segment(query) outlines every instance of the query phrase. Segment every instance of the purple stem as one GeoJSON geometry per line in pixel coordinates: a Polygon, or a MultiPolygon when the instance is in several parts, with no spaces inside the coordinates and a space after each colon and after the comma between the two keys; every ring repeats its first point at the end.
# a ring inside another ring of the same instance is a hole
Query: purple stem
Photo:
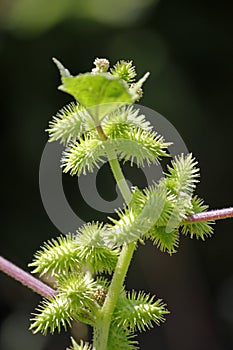
{"type": "Polygon", "coordinates": [[[54,297],[55,291],[55,290],[31,275],[1,256],[0,257],[0,270],[2,271],[13,278],[42,296],[47,298],[51,298],[54,297]]]}
{"type": "MultiPolygon", "coordinates": [[[[37,293],[44,297],[48,298],[52,298],[55,294],[55,290],[50,287],[38,279],[29,274],[6,259],[0,256],[0,271],[2,271],[13,278],[37,293]]],[[[228,218],[233,217],[233,207],[230,208],[214,210],[205,212],[193,214],[187,217],[186,222],[190,222],[190,223],[207,221],[212,220],[216,220],[228,218]]]]}
{"type": "Polygon", "coordinates": [[[228,218],[233,217],[233,207],[229,207],[231,208],[220,209],[208,211],[200,213],[193,214],[187,217],[188,218],[184,221],[187,222],[191,222],[189,223],[198,222],[202,222],[212,220],[216,220],[228,218]]]}

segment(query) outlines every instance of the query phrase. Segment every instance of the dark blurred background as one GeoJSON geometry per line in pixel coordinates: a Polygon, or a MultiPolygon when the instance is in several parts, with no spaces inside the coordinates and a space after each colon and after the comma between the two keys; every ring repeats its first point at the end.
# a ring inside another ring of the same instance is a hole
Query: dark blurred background
{"type": "MultiPolygon", "coordinates": [[[[50,221],[43,207],[39,192],[38,173],[41,155],[47,139],[45,130],[52,115],[71,99],[57,90],[59,75],[51,60],[53,56],[57,57],[75,74],[91,70],[94,57],[107,57],[113,65],[119,59],[133,59],[140,77],[146,71],[152,72],[146,84],[142,104],[163,114],[177,129],[188,147],[198,159],[202,176],[196,192],[213,208],[220,208],[232,205],[233,190],[232,143],[233,121],[233,3],[228,1],[172,0],[75,0],[0,0],[1,125],[2,133],[1,160],[2,205],[1,244],[1,254],[26,270],[35,251],[44,241],[59,234],[58,230],[50,221]]],[[[203,242],[182,237],[178,254],[171,257],[161,253],[149,244],[138,248],[127,278],[127,287],[149,291],[164,299],[171,313],[165,324],[139,336],[141,349],[174,350],[227,350],[233,348],[233,219],[216,222],[214,237],[203,242]]],[[[50,349],[63,350],[69,345],[69,334],[49,336],[33,335],[28,331],[29,319],[40,298],[5,275],[1,274],[0,285],[1,320],[0,327],[0,348],[6,350],[46,350],[50,349]]],[[[81,200],[77,193],[77,208],[87,220],[98,219],[81,200]]],[[[77,182],[64,179],[67,184],[67,198],[77,190],[77,182]]],[[[106,192],[112,191],[105,180],[106,192]]]]}

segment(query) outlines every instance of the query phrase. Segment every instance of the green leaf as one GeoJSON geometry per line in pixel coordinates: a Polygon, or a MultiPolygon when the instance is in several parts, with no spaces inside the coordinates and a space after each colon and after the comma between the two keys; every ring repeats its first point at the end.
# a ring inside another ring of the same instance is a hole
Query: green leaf
{"type": "Polygon", "coordinates": [[[105,115],[118,108],[124,104],[129,104],[133,103],[133,98],[129,91],[127,84],[124,80],[115,77],[108,73],[84,73],[86,74],[81,74],[74,77],[62,77],[63,84],[58,88],[61,90],[70,94],[82,105],[88,110],[95,120],[101,120],[105,115]]]}
{"type": "Polygon", "coordinates": [[[56,58],[52,58],[53,61],[56,65],[60,73],[62,80],[65,77],[70,77],[71,75],[68,69],[64,67],[62,63],[58,60],[56,58]]]}

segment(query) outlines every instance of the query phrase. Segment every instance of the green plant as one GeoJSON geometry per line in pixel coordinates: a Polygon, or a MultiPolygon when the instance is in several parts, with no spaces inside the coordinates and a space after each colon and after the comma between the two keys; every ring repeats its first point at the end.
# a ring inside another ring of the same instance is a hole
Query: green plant
{"type": "MultiPolygon", "coordinates": [[[[31,331],[45,334],[71,326],[72,320],[79,320],[93,328],[93,344],[82,343],[78,345],[73,338],[70,350],[111,350],[138,349],[135,331],[144,331],[164,321],[168,311],[163,301],[144,292],[126,291],[124,285],[125,278],[135,249],[146,240],[150,240],[162,251],[171,254],[175,253],[178,247],[180,234],[203,239],[213,234],[212,225],[215,219],[233,216],[233,208],[210,212],[206,212],[207,206],[193,193],[199,177],[199,171],[196,161],[191,154],[179,156],[170,162],[164,177],[149,187],[141,190],[136,187],[129,188],[118,161],[130,161],[131,165],[135,163],[140,167],[160,162],[163,157],[170,157],[167,148],[171,145],[155,132],[152,126],[146,119],[133,105],[142,95],[142,87],[149,73],[135,83],[136,72],[131,62],[121,61],[109,70],[109,62],[105,59],[95,59],[95,67],[91,72],[74,76],[55,59],[54,60],[60,71],[62,83],[59,89],[72,95],[77,100],[61,110],[50,123],[48,130],[50,141],[59,141],[67,146],[62,158],[63,171],[72,175],[85,174],[92,171],[107,159],[125,202],[123,209],[117,211],[118,219],[110,218],[110,223],[91,222],[78,229],[75,233],[59,237],[47,243],[36,253],[33,261],[30,265],[34,273],[53,277],[56,286],[54,290],[37,281],[34,289],[46,298],[38,307],[32,319],[31,331]]],[[[0,264],[2,270],[28,285],[33,278],[24,273],[20,275],[1,257],[0,264]]]]}

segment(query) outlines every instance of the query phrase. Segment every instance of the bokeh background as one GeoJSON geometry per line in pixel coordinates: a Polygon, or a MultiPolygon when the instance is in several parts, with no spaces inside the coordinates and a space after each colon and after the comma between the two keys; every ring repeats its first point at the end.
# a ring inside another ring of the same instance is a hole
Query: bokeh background
{"type": "MultiPolygon", "coordinates": [[[[161,113],[174,125],[199,162],[202,176],[197,192],[213,208],[220,208],[232,205],[233,189],[232,181],[233,175],[232,159],[233,143],[233,3],[228,1],[174,0],[36,0],[0,0],[0,59],[1,75],[0,94],[2,142],[1,149],[1,254],[26,270],[35,251],[44,241],[59,234],[58,230],[50,221],[43,207],[39,191],[38,174],[41,155],[47,139],[45,132],[49,120],[70,98],[56,89],[59,83],[59,76],[50,58],[57,57],[74,73],[90,71],[94,57],[106,57],[113,63],[120,59],[134,60],[139,76],[150,70],[151,75],[145,86],[145,93],[141,103],[161,113]]],[[[217,221],[214,236],[203,243],[182,237],[178,254],[171,257],[161,253],[149,244],[138,248],[127,278],[127,288],[142,289],[154,293],[166,301],[171,312],[165,324],[139,336],[141,349],[174,350],[229,350],[233,348],[233,220],[217,221]]],[[[50,349],[63,350],[68,346],[70,333],[44,337],[40,335],[33,336],[28,330],[30,314],[41,298],[1,273],[0,280],[0,350],[46,350],[50,349]]],[[[64,178],[67,195],[84,219],[98,219],[98,213],[94,213],[82,200],[78,192],[76,180],[64,178]],[[73,198],[77,190],[77,201],[73,198]]],[[[111,181],[101,180],[99,175],[99,186],[103,196],[113,192],[111,181]]],[[[82,334],[80,327],[76,333],[82,334]]]]}

